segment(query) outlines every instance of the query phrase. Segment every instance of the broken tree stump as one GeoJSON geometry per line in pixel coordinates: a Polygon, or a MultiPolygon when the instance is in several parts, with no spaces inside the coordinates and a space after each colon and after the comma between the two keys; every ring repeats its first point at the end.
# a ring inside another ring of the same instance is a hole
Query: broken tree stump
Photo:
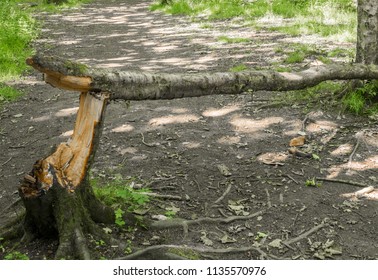
{"type": "Polygon", "coordinates": [[[110,240],[96,223],[114,223],[114,211],[100,203],[94,194],[88,179],[88,171],[94,157],[101,133],[104,114],[109,97],[109,92],[93,92],[83,86],[86,79],[66,76],[62,77],[52,74],[46,76],[46,81],[57,83],[63,88],[75,86],[75,90],[82,91],[80,95],[80,103],[72,137],[66,142],[60,144],[52,154],[37,161],[33,166],[31,172],[24,177],[19,188],[19,194],[24,203],[26,210],[26,215],[24,221],[24,241],[28,241],[36,237],[58,237],[59,245],[55,258],[74,258],[87,259],[91,257],[87,244],[86,234],[90,234],[102,240],[110,240]]]}

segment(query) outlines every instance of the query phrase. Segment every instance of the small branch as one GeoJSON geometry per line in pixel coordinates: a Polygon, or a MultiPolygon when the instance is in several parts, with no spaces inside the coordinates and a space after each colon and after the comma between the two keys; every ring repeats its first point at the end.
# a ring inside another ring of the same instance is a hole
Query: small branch
{"type": "Polygon", "coordinates": [[[12,160],[13,157],[10,157],[8,160],[1,164],[1,166],[4,166],[5,165],[12,160]]]}
{"type": "Polygon", "coordinates": [[[287,174],[286,177],[287,177],[297,184],[299,184],[298,181],[295,180],[291,175],[287,174]]]}
{"type": "Polygon", "coordinates": [[[353,159],[354,156],[360,144],[360,140],[358,137],[357,142],[352,152],[349,157],[348,164],[348,169],[350,172],[350,167],[352,163],[353,159]]]}
{"type": "Polygon", "coordinates": [[[141,133],[142,139],[142,143],[147,146],[150,147],[155,147],[158,145],[155,143],[151,143],[153,144],[147,143],[145,142],[145,138],[143,133],[141,133]]]}
{"type": "Polygon", "coordinates": [[[361,183],[356,182],[347,180],[336,179],[332,179],[316,177],[315,180],[330,182],[336,183],[340,183],[345,184],[352,185],[365,188],[366,187],[368,187],[368,185],[361,183]]]}
{"type": "Polygon", "coordinates": [[[216,204],[217,204],[221,202],[230,191],[232,187],[232,184],[228,184],[228,186],[224,193],[223,193],[221,197],[220,197],[213,203],[216,204]]]}
{"type": "Polygon", "coordinates": [[[267,204],[268,208],[271,208],[272,206],[270,198],[270,196],[269,192],[267,188],[265,188],[265,190],[267,197],[267,204]]]}
{"type": "Polygon", "coordinates": [[[329,224],[323,221],[322,223],[305,232],[298,236],[294,238],[284,241],[283,242],[285,246],[287,246],[291,244],[295,243],[309,236],[315,232],[319,230],[329,224]]]}

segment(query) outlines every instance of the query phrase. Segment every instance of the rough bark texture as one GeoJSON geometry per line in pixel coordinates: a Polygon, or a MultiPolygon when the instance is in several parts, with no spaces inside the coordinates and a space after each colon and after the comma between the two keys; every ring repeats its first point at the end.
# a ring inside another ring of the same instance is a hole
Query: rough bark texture
{"type": "Polygon", "coordinates": [[[25,233],[23,239],[27,241],[37,237],[44,237],[59,236],[59,245],[55,258],[71,258],[90,259],[90,254],[86,241],[85,235],[89,233],[104,240],[108,239],[95,222],[109,223],[114,222],[114,212],[100,203],[94,194],[87,177],[87,172],[93,160],[97,145],[100,137],[104,112],[109,95],[105,93],[82,92],[80,98],[80,104],[73,135],[69,141],[59,145],[54,153],[36,162],[31,172],[26,175],[19,188],[19,193],[24,203],[26,210],[26,214],[24,222],[24,229],[25,233]]]}
{"type": "Polygon", "coordinates": [[[356,61],[357,63],[372,64],[378,65],[378,0],[358,0],[358,20],[356,61]]]}
{"type": "Polygon", "coordinates": [[[375,65],[353,64],[339,64],[316,67],[295,73],[285,73],[270,71],[249,71],[234,73],[173,74],[138,72],[111,72],[106,70],[91,68],[87,66],[58,58],[37,55],[27,60],[28,64],[45,74],[45,80],[54,86],[74,90],[106,91],[111,93],[110,99],[138,100],[155,99],[170,99],[188,97],[195,97],[216,94],[237,94],[249,91],[265,90],[276,91],[296,90],[317,85],[321,82],[328,80],[378,79],[378,69],[375,65]]]}

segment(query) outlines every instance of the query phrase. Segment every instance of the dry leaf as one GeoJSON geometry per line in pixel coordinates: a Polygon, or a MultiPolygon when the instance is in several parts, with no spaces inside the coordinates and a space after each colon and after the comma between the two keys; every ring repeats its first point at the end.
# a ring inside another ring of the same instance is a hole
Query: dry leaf
{"type": "Polygon", "coordinates": [[[224,164],[221,164],[217,165],[217,167],[221,174],[226,177],[230,176],[233,174],[229,171],[228,167],[224,164]]]}
{"type": "Polygon", "coordinates": [[[296,146],[303,146],[305,142],[305,136],[300,136],[295,138],[294,138],[290,140],[289,146],[293,147],[296,146]]]}

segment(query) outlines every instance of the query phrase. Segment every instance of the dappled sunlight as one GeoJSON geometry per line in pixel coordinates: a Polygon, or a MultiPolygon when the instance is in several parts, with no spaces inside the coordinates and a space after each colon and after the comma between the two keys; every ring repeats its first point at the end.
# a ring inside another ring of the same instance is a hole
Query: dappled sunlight
{"type": "Polygon", "coordinates": [[[307,124],[306,129],[306,131],[313,133],[318,133],[320,132],[333,130],[337,128],[339,126],[334,122],[323,120],[316,120],[318,121],[307,124]]]}
{"type": "Polygon", "coordinates": [[[193,149],[198,148],[201,146],[201,143],[197,142],[183,142],[182,145],[187,148],[189,149],[193,149]]]}
{"type": "Polygon", "coordinates": [[[289,121],[285,121],[284,124],[284,128],[283,135],[290,136],[297,136],[299,131],[303,130],[302,129],[302,121],[300,120],[293,120],[289,121]]]}
{"type": "Polygon", "coordinates": [[[219,117],[224,116],[231,113],[242,109],[241,108],[240,106],[227,106],[229,107],[219,108],[210,108],[206,110],[202,113],[203,116],[208,117],[219,117]]]}
{"type": "Polygon", "coordinates": [[[129,154],[133,155],[137,153],[139,151],[135,148],[133,147],[129,147],[127,148],[117,148],[117,152],[123,156],[127,154],[129,154]]]}
{"type": "Polygon", "coordinates": [[[378,169],[378,155],[375,155],[368,158],[363,161],[353,161],[349,162],[339,165],[335,166],[331,166],[328,170],[329,174],[326,178],[334,178],[338,176],[343,172],[346,172],[348,176],[349,175],[353,175],[357,173],[359,171],[363,171],[375,169],[378,169]]]}
{"type": "MultiPolygon", "coordinates": [[[[270,126],[276,124],[281,123],[284,119],[280,117],[270,117],[258,120],[247,118],[238,117],[234,117],[230,122],[231,125],[234,126],[234,131],[246,133],[250,133],[252,134],[257,132],[261,132],[266,129],[270,126]]],[[[258,135],[251,135],[255,137],[258,135]]]]}
{"type": "Polygon", "coordinates": [[[283,165],[283,162],[287,160],[289,156],[287,153],[277,152],[269,152],[259,155],[257,158],[257,160],[265,164],[270,165],[283,165]]]}
{"type": "Polygon", "coordinates": [[[237,136],[224,136],[217,140],[217,143],[222,144],[232,145],[235,144],[239,143],[241,140],[241,138],[237,136]]]}
{"type": "Polygon", "coordinates": [[[31,121],[34,122],[42,122],[51,120],[51,116],[50,115],[46,115],[44,116],[33,118],[32,116],[31,121]]]}
{"type": "Polygon", "coordinates": [[[71,116],[76,114],[79,108],[80,107],[71,107],[73,108],[68,108],[59,110],[55,115],[57,117],[64,117],[71,116]]]}
{"type": "Polygon", "coordinates": [[[160,126],[169,124],[173,124],[194,122],[198,122],[200,118],[198,116],[191,114],[182,114],[180,115],[170,115],[157,118],[154,118],[149,121],[149,125],[154,126],[160,126]]]}
{"type": "Polygon", "coordinates": [[[188,113],[190,110],[186,108],[168,108],[170,109],[172,113],[179,114],[181,114],[188,113]]]}
{"type": "Polygon", "coordinates": [[[121,133],[124,132],[130,132],[134,130],[134,127],[132,125],[126,124],[124,124],[115,128],[111,129],[111,132],[121,133]]]}
{"type": "Polygon", "coordinates": [[[343,144],[341,145],[330,153],[333,156],[338,156],[347,155],[351,153],[353,149],[353,146],[351,144],[347,143],[348,144],[343,144]]]}

